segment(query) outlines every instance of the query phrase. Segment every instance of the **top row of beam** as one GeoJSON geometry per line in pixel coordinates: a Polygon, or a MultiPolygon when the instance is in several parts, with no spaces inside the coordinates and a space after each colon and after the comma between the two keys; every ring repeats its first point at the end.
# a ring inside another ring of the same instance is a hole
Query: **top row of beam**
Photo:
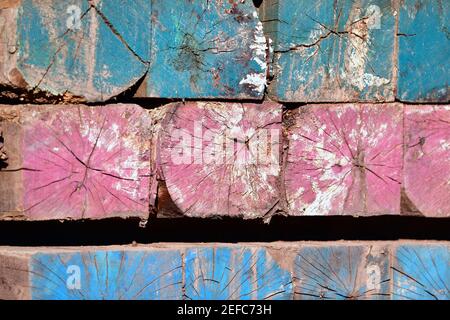
{"type": "Polygon", "coordinates": [[[449,1],[387,0],[264,0],[257,8],[251,0],[207,1],[120,0],[120,6],[115,2],[100,0],[82,0],[64,1],[0,0],[0,84],[4,97],[25,90],[89,102],[106,101],[129,89],[134,97],[209,99],[263,99],[266,93],[270,99],[282,102],[387,102],[397,100],[415,102],[447,102],[449,97],[449,20],[450,5],[449,1]]]}

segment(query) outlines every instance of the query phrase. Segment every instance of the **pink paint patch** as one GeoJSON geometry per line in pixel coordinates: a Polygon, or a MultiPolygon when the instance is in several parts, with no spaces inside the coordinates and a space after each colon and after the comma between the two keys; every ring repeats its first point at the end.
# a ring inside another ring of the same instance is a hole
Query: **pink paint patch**
{"type": "Polygon", "coordinates": [[[278,202],[279,193],[278,184],[280,169],[279,162],[282,110],[281,105],[273,103],[255,104],[227,103],[199,103],[176,104],[169,106],[170,110],[166,118],[165,131],[161,141],[161,166],[168,190],[173,201],[185,215],[205,217],[218,216],[241,216],[245,218],[253,218],[265,216],[278,202]]]}
{"type": "Polygon", "coordinates": [[[25,215],[32,219],[101,218],[116,216],[136,216],[147,217],[149,209],[149,185],[150,165],[145,124],[147,120],[146,112],[138,107],[130,105],[116,105],[101,107],[70,106],[56,107],[29,107],[23,111],[24,134],[23,167],[24,199],[25,215]]]}
{"type": "Polygon", "coordinates": [[[450,217],[450,211],[450,106],[429,106],[421,105],[419,106],[405,106],[405,138],[406,150],[404,162],[404,182],[405,196],[409,199],[410,210],[432,217],[450,217]]]}
{"type": "Polygon", "coordinates": [[[287,160],[285,182],[288,210],[291,215],[365,215],[400,214],[400,207],[402,156],[402,107],[396,104],[370,105],[339,104],[341,105],[313,105],[302,107],[293,112],[293,125],[288,129],[289,149],[287,160]]]}

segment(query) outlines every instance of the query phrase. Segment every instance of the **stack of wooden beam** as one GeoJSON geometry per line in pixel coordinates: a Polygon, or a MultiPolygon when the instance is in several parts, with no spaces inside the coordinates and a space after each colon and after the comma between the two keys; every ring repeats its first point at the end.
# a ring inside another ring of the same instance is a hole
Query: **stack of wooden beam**
{"type": "MultiPolygon", "coordinates": [[[[181,217],[263,219],[268,223],[273,216],[353,216],[410,215],[437,218],[450,218],[450,186],[449,23],[450,5],[444,1],[420,2],[409,0],[376,1],[354,0],[264,0],[258,9],[252,1],[177,1],[176,5],[160,0],[123,0],[120,6],[110,1],[54,1],[0,0],[0,204],[0,220],[59,220],[121,218],[155,219],[181,217]]],[[[316,299],[450,299],[450,243],[430,241],[216,244],[163,244],[76,248],[0,248],[0,298],[27,299],[242,299],[247,298],[316,299]]]]}

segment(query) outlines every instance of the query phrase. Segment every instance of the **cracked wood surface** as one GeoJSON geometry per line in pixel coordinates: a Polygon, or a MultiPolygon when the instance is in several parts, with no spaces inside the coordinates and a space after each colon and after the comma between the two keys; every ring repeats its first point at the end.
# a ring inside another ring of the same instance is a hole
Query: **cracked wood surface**
{"type": "Polygon", "coordinates": [[[0,84],[10,87],[65,96],[68,100],[105,101],[133,87],[140,79],[144,80],[136,96],[152,97],[195,98],[262,99],[266,83],[266,41],[256,9],[251,1],[177,1],[177,5],[167,5],[166,1],[121,0],[119,4],[102,0],[77,0],[69,3],[51,0],[36,2],[29,0],[1,2],[0,27],[2,34],[0,41],[0,84]]]}
{"type": "Polygon", "coordinates": [[[392,294],[394,299],[411,300],[450,300],[450,246],[443,244],[430,245],[422,244],[413,245],[403,244],[398,244],[392,252],[393,258],[391,270],[393,270],[392,280],[393,290],[392,294]]]}
{"type": "Polygon", "coordinates": [[[341,105],[309,105],[298,109],[291,113],[290,125],[287,129],[289,142],[285,177],[284,181],[289,215],[363,215],[400,214],[400,202],[402,174],[403,144],[403,113],[402,106],[398,104],[367,105],[363,104],[343,104],[341,105]]]}
{"type": "Polygon", "coordinates": [[[413,213],[420,214],[430,217],[450,217],[450,205],[449,201],[450,189],[450,107],[438,105],[420,105],[416,106],[408,105],[405,108],[405,141],[404,176],[404,192],[409,201],[410,209],[413,213]]]}
{"type": "Polygon", "coordinates": [[[152,15],[151,64],[146,81],[145,96],[154,97],[183,98],[234,98],[259,99],[263,97],[266,80],[266,42],[256,9],[251,1],[232,0],[228,1],[197,1],[181,0],[175,5],[169,5],[163,0],[152,1],[152,15]]]}
{"type": "Polygon", "coordinates": [[[67,299],[71,300],[88,299],[184,299],[188,300],[209,299],[227,300],[240,299],[313,299],[317,300],[358,299],[432,299],[450,300],[450,242],[426,241],[337,241],[333,242],[313,242],[224,244],[164,243],[149,245],[94,247],[33,247],[0,247],[0,299],[67,299]]]}
{"type": "Polygon", "coordinates": [[[90,107],[78,105],[60,107],[54,106],[0,106],[0,125],[4,141],[4,151],[7,157],[0,171],[0,181],[1,195],[0,210],[5,218],[9,217],[33,220],[96,218],[137,216],[147,218],[150,206],[149,199],[150,170],[149,147],[150,127],[147,113],[137,105],[120,105],[90,107]]]}
{"type": "Polygon", "coordinates": [[[72,101],[105,101],[129,89],[139,97],[249,99],[263,99],[267,81],[271,82],[268,95],[276,101],[297,102],[350,102],[379,101],[442,102],[448,101],[448,20],[450,6],[447,1],[391,0],[319,1],[265,0],[259,10],[261,18],[251,1],[178,1],[176,6],[167,6],[164,1],[121,0],[119,7],[105,0],[77,0],[69,4],[52,0],[44,0],[37,3],[30,0],[1,0],[0,5],[0,76],[1,96],[7,99],[25,97],[29,102],[72,101]]]}
{"type": "Polygon", "coordinates": [[[187,249],[185,255],[185,298],[189,300],[254,300],[279,299],[284,300],[291,299],[292,293],[292,282],[289,272],[281,267],[265,248],[239,246],[237,247],[208,247],[187,249]]]}
{"type": "Polygon", "coordinates": [[[418,102],[448,102],[450,97],[449,93],[450,61],[449,55],[450,49],[450,2],[443,0],[429,1],[403,0],[399,12],[399,30],[398,93],[398,98],[403,101],[418,102]]]}
{"type": "Polygon", "coordinates": [[[370,216],[391,214],[433,217],[447,217],[450,209],[447,203],[450,177],[447,173],[449,146],[449,105],[361,104],[314,104],[283,111],[282,106],[272,102],[259,103],[186,102],[169,104],[148,111],[133,105],[81,106],[20,105],[0,107],[0,205],[1,219],[26,219],[105,218],[113,216],[166,217],[172,218],[182,216],[211,218],[217,216],[248,218],[263,218],[267,223],[273,215],[337,215],[370,216]]]}
{"type": "Polygon", "coordinates": [[[267,35],[274,41],[274,78],[269,88],[269,94],[279,101],[330,102],[393,101],[396,84],[395,72],[396,54],[395,42],[397,6],[396,1],[347,1],[343,0],[333,1],[323,0],[319,1],[273,0],[264,3],[267,20],[267,35]]]}
{"type": "Polygon", "coordinates": [[[328,299],[339,300],[343,299],[360,300],[368,300],[389,299],[390,286],[389,254],[388,245],[358,245],[350,246],[346,245],[328,246],[309,246],[301,249],[296,257],[294,273],[295,293],[298,299],[328,299]]]}
{"type": "Polygon", "coordinates": [[[184,215],[198,217],[227,216],[250,218],[264,217],[271,214],[279,199],[279,181],[280,167],[279,162],[282,110],[279,104],[268,102],[259,104],[226,103],[212,102],[189,102],[185,104],[179,103],[170,105],[163,129],[160,154],[162,174],[169,193],[173,201],[184,215]]]}
{"type": "Polygon", "coordinates": [[[2,62],[0,69],[0,83],[14,87],[45,91],[55,95],[77,96],[89,101],[104,101],[126,90],[143,77],[148,68],[149,47],[150,25],[150,21],[145,14],[150,12],[150,1],[140,1],[121,0],[121,4],[100,0],[91,1],[83,0],[75,0],[70,3],[48,0],[36,2],[31,0],[16,0],[4,5],[0,12],[0,21],[2,28],[1,54],[2,62]]]}

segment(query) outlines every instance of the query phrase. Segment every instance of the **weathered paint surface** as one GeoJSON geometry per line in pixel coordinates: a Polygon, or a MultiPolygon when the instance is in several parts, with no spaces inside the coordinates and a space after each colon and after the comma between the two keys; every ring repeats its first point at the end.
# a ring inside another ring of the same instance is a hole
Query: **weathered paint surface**
{"type": "Polygon", "coordinates": [[[4,1],[0,3],[0,84],[8,85],[14,87],[20,87],[25,85],[16,67],[17,63],[17,57],[16,53],[18,48],[17,44],[16,33],[17,27],[16,23],[19,1],[12,0],[8,1],[4,1]]]}
{"type": "Polygon", "coordinates": [[[403,152],[403,110],[399,104],[373,105],[340,104],[342,105],[308,105],[293,111],[287,126],[289,144],[284,182],[286,191],[288,211],[289,215],[365,215],[400,214],[400,202],[403,152]]]}
{"type": "Polygon", "coordinates": [[[12,250],[8,248],[0,251],[0,291],[0,298],[27,299],[67,299],[71,300],[86,299],[145,299],[149,300],[162,299],[217,299],[221,300],[242,299],[292,299],[292,284],[290,272],[283,269],[264,247],[258,246],[241,247],[232,245],[220,247],[179,245],[172,245],[169,250],[166,245],[161,246],[117,247],[113,249],[92,247],[84,249],[66,248],[12,250]]]}
{"type": "Polygon", "coordinates": [[[279,197],[278,182],[280,171],[279,161],[281,129],[281,106],[275,103],[252,104],[208,102],[190,102],[170,105],[164,128],[165,132],[160,143],[161,166],[164,179],[172,199],[182,212],[188,216],[210,217],[215,216],[241,216],[245,218],[253,218],[265,216],[278,202],[279,197]]]}
{"type": "Polygon", "coordinates": [[[449,102],[450,52],[450,41],[449,37],[450,23],[450,2],[443,0],[430,1],[410,0],[405,0],[401,2],[399,21],[399,34],[398,89],[398,98],[403,101],[440,102],[449,102]]]}
{"type": "Polygon", "coordinates": [[[262,98],[264,92],[266,80],[266,43],[262,26],[252,1],[241,1],[237,0],[223,1],[193,1],[185,0],[177,1],[176,5],[167,5],[167,1],[161,0],[152,1],[152,17],[151,64],[147,79],[146,96],[155,97],[190,98],[262,98]]]}
{"type": "Polygon", "coordinates": [[[149,123],[146,112],[137,106],[131,105],[121,105],[89,107],[79,105],[62,107],[50,106],[2,106],[0,112],[3,116],[0,120],[5,142],[5,154],[12,157],[0,172],[2,189],[7,190],[16,185],[9,194],[16,202],[11,204],[10,200],[1,203],[1,211],[6,212],[14,211],[25,218],[35,220],[74,218],[102,218],[114,216],[136,216],[147,217],[149,209],[149,188],[150,166],[148,144],[149,123]]]}
{"type": "Polygon", "coordinates": [[[389,255],[388,246],[380,245],[324,245],[320,246],[307,246],[300,249],[295,264],[295,299],[331,299],[335,300],[346,299],[389,299],[389,255]]]}
{"type": "MultiPolygon", "coordinates": [[[[13,65],[5,67],[6,78],[21,78],[20,86],[25,86],[29,89],[37,88],[57,95],[68,93],[92,101],[103,101],[126,90],[145,74],[148,67],[149,52],[150,22],[151,1],[135,1],[123,0],[119,5],[109,1],[90,1],[76,0],[69,3],[61,1],[42,1],[22,0],[8,15],[8,29],[4,36],[17,47],[12,51],[11,43],[9,52],[4,54],[13,65]]],[[[19,80],[9,81],[17,84],[19,80]]]]}
{"type": "Polygon", "coordinates": [[[186,299],[245,300],[250,299],[254,300],[277,299],[288,300],[292,295],[292,284],[290,272],[282,269],[264,248],[244,248],[212,247],[207,248],[197,248],[186,250],[186,267],[185,271],[186,293],[186,299]]]}
{"type": "Polygon", "coordinates": [[[277,17],[277,25],[272,27],[273,19],[268,27],[270,36],[274,41],[274,78],[268,92],[277,99],[282,101],[331,102],[364,101],[394,101],[395,80],[393,71],[396,58],[395,41],[397,11],[395,3],[388,0],[333,1],[323,0],[318,1],[300,0],[266,1],[269,10],[275,10],[278,14],[267,15],[277,17]]]}
{"type": "Polygon", "coordinates": [[[364,242],[339,241],[335,242],[315,242],[239,244],[165,244],[126,246],[72,248],[44,248],[0,247],[0,299],[151,299],[175,299],[179,300],[214,299],[222,300],[243,299],[329,299],[333,300],[348,299],[376,300],[381,299],[450,299],[450,246],[449,242],[421,241],[364,242]]]}
{"type": "Polygon", "coordinates": [[[450,247],[448,243],[441,244],[399,245],[393,254],[393,275],[392,279],[393,283],[393,299],[432,300],[450,300],[450,247]]]}
{"type": "Polygon", "coordinates": [[[415,106],[407,105],[405,108],[405,147],[404,170],[404,196],[407,200],[408,210],[414,213],[432,217],[446,217],[450,216],[450,204],[449,200],[450,190],[450,107],[441,105],[421,105],[415,106]]]}
{"type": "Polygon", "coordinates": [[[39,253],[32,256],[30,260],[30,271],[31,277],[30,282],[33,289],[31,297],[37,300],[101,300],[105,299],[112,300],[138,300],[181,299],[182,295],[182,263],[180,254],[177,250],[165,251],[101,251],[66,253],[39,253]]]}

